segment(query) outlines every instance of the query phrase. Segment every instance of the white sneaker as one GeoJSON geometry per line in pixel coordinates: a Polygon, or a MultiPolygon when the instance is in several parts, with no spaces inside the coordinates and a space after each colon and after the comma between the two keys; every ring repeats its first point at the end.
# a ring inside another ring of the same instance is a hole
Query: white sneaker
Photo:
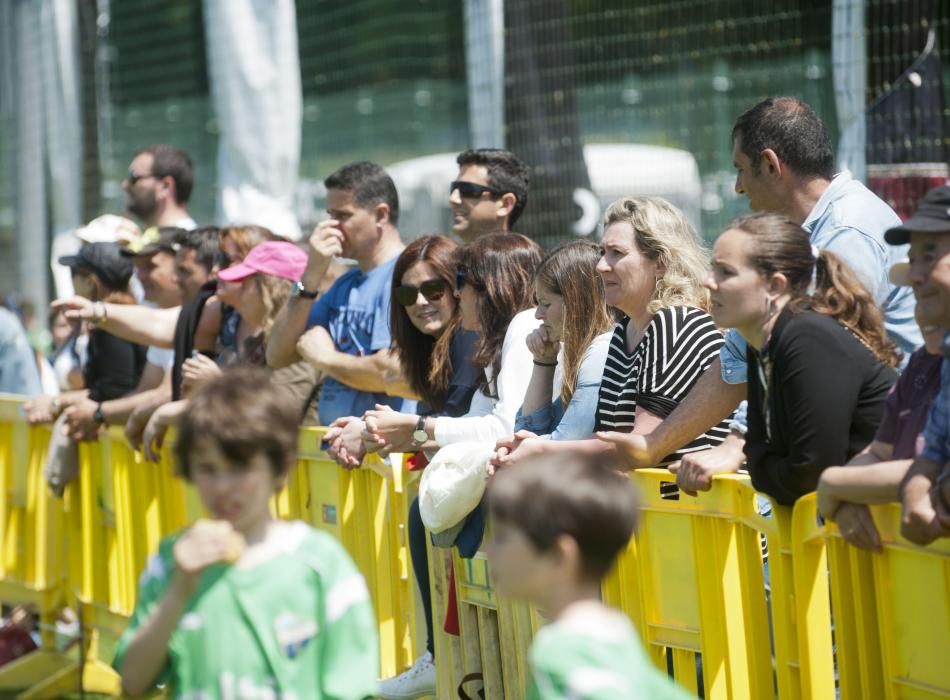
{"type": "Polygon", "coordinates": [[[379,692],[379,697],[385,700],[407,700],[435,694],[437,685],[436,669],[432,653],[426,652],[426,654],[418,658],[411,667],[402,673],[394,677],[380,681],[379,692]]]}

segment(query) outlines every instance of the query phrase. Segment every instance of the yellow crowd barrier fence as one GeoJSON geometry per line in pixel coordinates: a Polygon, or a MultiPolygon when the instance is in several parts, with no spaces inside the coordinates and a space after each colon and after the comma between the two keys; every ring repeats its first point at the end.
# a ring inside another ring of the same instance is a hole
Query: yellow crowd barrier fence
{"type": "MultiPolygon", "coordinates": [[[[21,397],[0,397],[0,519],[3,541],[0,574],[0,601],[8,605],[28,605],[39,614],[42,644],[38,650],[0,668],[0,689],[23,689],[20,698],[56,698],[78,690],[117,695],[120,681],[110,664],[114,644],[134,608],[139,576],[161,538],[178,530],[203,515],[196,493],[174,474],[170,450],[164,449],[160,464],[145,462],[140,452],[130,447],[117,427],[103,432],[97,441],[78,443],[79,475],[60,500],[48,495],[43,472],[51,429],[26,424],[21,397]],[[63,650],[55,637],[56,622],[66,607],[79,615],[79,645],[63,650]]],[[[380,630],[381,673],[389,676],[409,666],[415,655],[417,615],[405,527],[415,477],[404,471],[400,454],[385,460],[369,457],[361,470],[343,471],[319,448],[324,428],[301,429],[298,464],[285,487],[272,501],[279,517],[303,520],[334,535],[344,545],[367,580],[380,630]]]]}
{"type": "MultiPolygon", "coordinates": [[[[661,497],[661,486],[672,479],[666,470],[641,470],[630,475],[642,502],[640,529],[603,583],[602,599],[627,613],[638,629],[648,655],[661,670],[670,671],[679,684],[705,698],[796,700],[950,698],[950,540],[921,548],[900,539],[898,506],[876,507],[872,511],[885,543],[881,553],[866,553],[844,544],[832,523],[823,527],[817,520],[814,495],[806,496],[793,508],[772,506],[770,515],[760,514],[762,499],[743,475],[718,476],[709,492],[672,500],[661,497]]],[[[502,599],[493,592],[488,564],[480,551],[473,560],[441,556],[433,550],[431,580],[434,601],[439,698],[456,698],[459,686],[476,697],[464,680],[478,677],[486,700],[523,698],[527,675],[526,650],[542,619],[534,609],[502,599]],[[454,565],[461,637],[445,634],[443,628],[449,567],[454,565]]]]}
{"type": "MultiPolygon", "coordinates": [[[[627,613],[635,623],[650,658],[685,687],[707,698],[949,698],[950,690],[950,540],[921,549],[899,536],[899,510],[895,505],[872,509],[884,545],[881,553],[861,552],[845,544],[832,524],[820,525],[811,495],[792,508],[774,507],[770,515],[761,515],[760,500],[745,476],[719,476],[708,493],[672,500],[661,497],[661,486],[672,478],[665,470],[643,470],[630,475],[643,503],[640,530],[603,584],[603,599],[627,613]]],[[[40,621],[40,649],[0,668],[0,689],[22,688],[21,698],[58,697],[77,690],[118,694],[118,678],[109,665],[111,648],[134,607],[138,577],[159,539],[200,517],[202,510],[193,490],[175,477],[167,448],[161,464],[146,463],[115,428],[79,446],[80,474],[61,501],[49,495],[43,477],[50,427],[26,425],[19,397],[0,397],[0,602],[32,606],[40,621]],[[80,642],[65,650],[55,634],[56,620],[67,607],[76,611],[80,622],[80,642]]],[[[379,625],[383,676],[407,669],[422,642],[408,551],[406,515],[417,485],[399,457],[367,460],[363,469],[343,471],[321,449],[322,428],[300,430],[299,465],[272,504],[279,517],[301,519],[338,537],[367,579],[379,625]]],[[[495,595],[485,555],[463,560],[454,550],[430,549],[439,698],[473,697],[521,699],[528,679],[527,648],[543,620],[536,610],[495,595]],[[449,594],[449,570],[454,570],[459,637],[443,632],[449,594]]]]}

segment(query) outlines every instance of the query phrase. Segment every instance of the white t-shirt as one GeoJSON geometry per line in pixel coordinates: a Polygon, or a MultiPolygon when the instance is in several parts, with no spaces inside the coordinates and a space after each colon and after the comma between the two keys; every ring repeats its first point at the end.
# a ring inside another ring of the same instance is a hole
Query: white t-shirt
{"type": "MultiPolygon", "coordinates": [[[[501,368],[496,381],[496,399],[489,397],[480,390],[475,392],[468,413],[460,417],[443,416],[436,418],[434,432],[436,442],[441,446],[462,441],[495,442],[513,435],[516,414],[523,402],[533,371],[533,357],[526,344],[526,337],[541,324],[535,317],[535,309],[531,308],[517,314],[510,323],[503,342],[501,358],[501,368]]],[[[492,367],[485,370],[487,379],[492,379],[492,367]]]]}

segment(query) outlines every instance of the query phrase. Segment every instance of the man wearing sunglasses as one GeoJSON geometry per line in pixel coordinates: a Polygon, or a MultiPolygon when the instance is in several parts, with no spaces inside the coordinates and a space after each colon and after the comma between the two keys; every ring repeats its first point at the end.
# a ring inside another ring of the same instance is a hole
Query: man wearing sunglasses
{"type": "Polygon", "coordinates": [[[457,179],[450,184],[449,202],[453,216],[453,232],[465,242],[470,242],[483,235],[495,232],[512,230],[527,202],[529,178],[529,168],[510,152],[502,149],[468,149],[458,156],[459,173],[457,179]]]}
{"type": "Polygon", "coordinates": [[[386,394],[389,377],[402,375],[398,361],[390,349],[391,339],[389,323],[391,282],[396,260],[404,248],[397,226],[399,210],[398,194],[391,178],[378,164],[364,161],[343,166],[325,180],[329,219],[318,224],[309,240],[307,266],[288,303],[276,316],[267,348],[267,363],[274,368],[286,367],[302,358],[326,375],[319,397],[319,423],[327,426],[339,417],[360,415],[380,403],[398,410],[413,411],[416,403],[386,394]],[[317,293],[334,256],[354,259],[359,267],[344,274],[324,293],[317,293]]]}
{"type": "Polygon", "coordinates": [[[143,223],[143,229],[155,226],[165,226],[182,228],[188,230],[195,228],[196,224],[187,211],[187,206],[194,182],[194,167],[191,158],[181,149],[173,145],[160,144],[143,147],[137,151],[122,182],[127,212],[138,218],[143,223]]]}

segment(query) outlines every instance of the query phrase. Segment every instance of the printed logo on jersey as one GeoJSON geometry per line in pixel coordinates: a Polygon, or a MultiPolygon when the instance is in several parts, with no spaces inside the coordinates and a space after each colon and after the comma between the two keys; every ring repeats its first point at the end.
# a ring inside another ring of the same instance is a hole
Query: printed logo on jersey
{"type": "Polygon", "coordinates": [[[301,618],[291,612],[283,612],[275,620],[274,625],[276,638],[279,646],[288,658],[295,658],[303,649],[317,634],[317,625],[315,621],[301,618]]]}

